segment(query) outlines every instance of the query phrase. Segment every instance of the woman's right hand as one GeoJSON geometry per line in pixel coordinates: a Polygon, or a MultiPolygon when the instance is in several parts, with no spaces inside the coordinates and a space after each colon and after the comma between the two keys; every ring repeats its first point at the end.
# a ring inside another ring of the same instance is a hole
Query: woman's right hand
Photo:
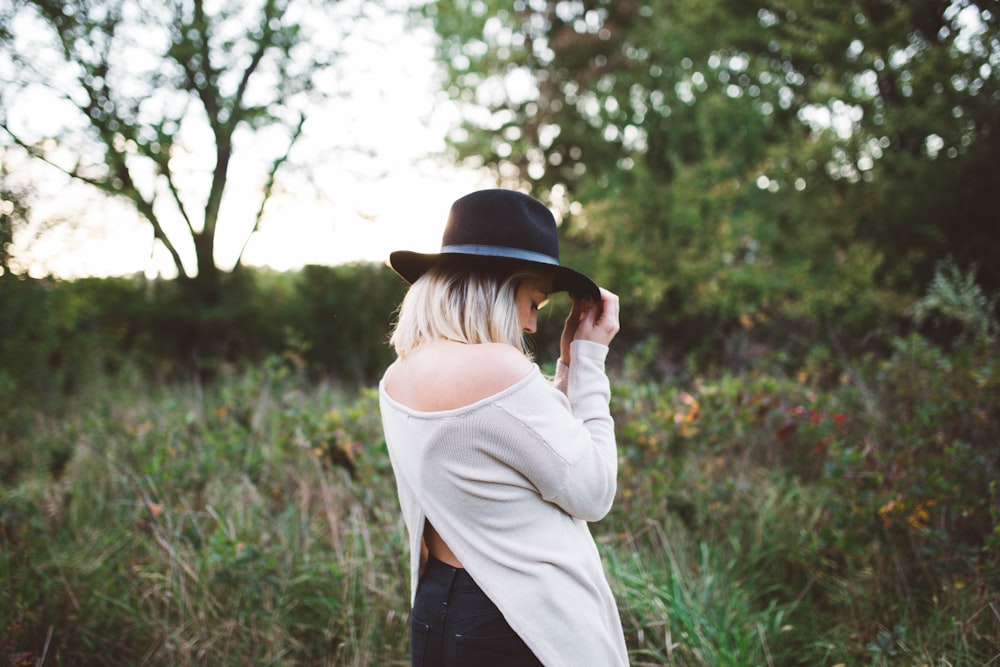
{"type": "Polygon", "coordinates": [[[562,363],[570,365],[570,345],[573,340],[587,340],[608,346],[620,329],[618,296],[601,287],[601,304],[589,299],[574,298],[572,308],[565,324],[561,340],[560,350],[562,363]]]}

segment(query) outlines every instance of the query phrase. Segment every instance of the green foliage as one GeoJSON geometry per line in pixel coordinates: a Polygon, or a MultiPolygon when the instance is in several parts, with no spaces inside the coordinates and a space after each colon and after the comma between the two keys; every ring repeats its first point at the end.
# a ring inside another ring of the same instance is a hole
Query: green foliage
{"type": "MultiPolygon", "coordinates": [[[[622,576],[638,644],[646,646],[652,664],[760,664],[766,651],[775,664],[912,664],[907,660],[948,660],[974,666],[1000,657],[978,638],[996,637],[1000,626],[979,612],[998,592],[998,467],[996,415],[1000,409],[997,348],[966,344],[948,352],[917,336],[895,340],[892,357],[852,365],[833,375],[823,355],[816,355],[814,364],[789,377],[761,371],[666,385],[624,379],[615,388],[614,402],[624,485],[612,516],[614,532],[659,542],[659,558],[669,557],[686,544],[690,553],[707,544],[707,561],[675,559],[638,574],[626,567],[622,576]],[[720,579],[728,581],[725,602],[707,598],[693,605],[690,591],[710,592],[720,579]],[[750,598],[735,627],[711,615],[750,598]],[[757,642],[752,630],[758,622],[763,630],[757,642]],[[647,616],[651,604],[660,615],[647,616]],[[735,653],[705,653],[730,648],[735,653]]],[[[642,547],[630,543],[626,552],[646,553],[642,547]]]]}
{"type": "Polygon", "coordinates": [[[405,292],[406,284],[393,272],[378,264],[356,264],[330,267],[306,266],[295,280],[296,297],[300,306],[289,324],[311,345],[306,355],[311,361],[341,377],[359,381],[370,381],[386,367],[394,355],[388,345],[388,338],[396,309],[405,292]]]}
{"type": "Polygon", "coordinates": [[[76,404],[60,419],[37,414],[35,432],[9,443],[10,447],[43,450],[68,440],[74,447],[64,473],[54,478],[43,468],[24,468],[0,489],[0,585],[9,604],[0,609],[0,649],[9,660],[47,657],[62,663],[145,664],[388,664],[385,655],[401,655],[409,634],[403,622],[409,592],[404,578],[390,576],[403,543],[400,524],[388,520],[373,502],[394,497],[391,477],[366,462],[386,455],[370,393],[354,399],[323,386],[304,385],[292,358],[270,360],[260,370],[228,378],[214,389],[194,385],[139,393],[140,385],[111,389],[76,404]],[[318,445],[301,428],[306,414],[343,424],[356,446],[357,483],[340,466],[324,460],[318,445]]]}
{"type": "Polygon", "coordinates": [[[996,339],[999,326],[996,317],[996,310],[1000,295],[988,299],[976,281],[974,269],[964,273],[950,260],[938,264],[926,295],[913,306],[912,315],[917,323],[921,324],[930,319],[939,319],[959,324],[962,337],[970,337],[976,341],[991,342],[996,339]]]}
{"type": "MultiPolygon", "coordinates": [[[[67,395],[95,380],[139,373],[172,380],[198,375],[208,379],[230,366],[260,363],[289,346],[300,357],[304,373],[313,376],[328,375],[350,383],[371,382],[392,359],[387,341],[393,314],[406,285],[386,267],[374,263],[332,267],[308,267],[297,273],[279,274],[263,270],[244,269],[224,276],[219,297],[209,304],[191,295],[181,283],[131,278],[82,279],[73,282],[12,276],[0,281],[0,398],[12,408],[35,397],[67,395]]],[[[14,417],[0,429],[17,426],[14,417]]]]}
{"type": "MultiPolygon", "coordinates": [[[[116,279],[69,282],[2,280],[5,413],[0,432],[0,591],[11,603],[0,610],[0,650],[8,659],[111,664],[389,664],[406,662],[408,589],[400,567],[406,544],[380,425],[374,383],[394,305],[404,288],[383,266],[360,265],[287,274],[236,273],[215,310],[183,309],[184,294],[172,284],[116,279]],[[199,353],[198,331],[213,331],[219,346],[208,359],[212,374],[190,372],[184,354],[199,353]]],[[[666,338],[626,339],[612,367],[620,481],[613,513],[592,527],[605,557],[635,665],[996,664],[1000,626],[988,612],[1000,589],[1000,462],[995,444],[1000,438],[1000,360],[994,336],[974,335],[992,305],[969,275],[945,266],[919,305],[961,322],[966,332],[943,345],[915,333],[890,339],[888,354],[848,355],[801,332],[802,352],[770,354],[753,337],[777,319],[769,310],[742,314],[743,346],[726,351],[735,361],[705,373],[695,361],[680,365],[664,352],[666,338]]],[[[542,364],[554,356],[566,302],[557,299],[536,344],[542,364]]],[[[833,305],[798,305],[814,314],[833,305]]],[[[739,272],[719,279],[738,286],[739,272]]]]}
{"type": "Polygon", "coordinates": [[[919,551],[926,557],[924,576],[965,577],[963,571],[952,568],[955,560],[980,559],[998,568],[995,509],[1000,503],[994,483],[1000,473],[1000,456],[995,445],[1000,437],[1000,428],[995,417],[1000,409],[1000,368],[995,349],[963,348],[949,356],[922,338],[915,336],[897,341],[894,356],[880,364],[872,383],[876,386],[892,386],[895,390],[880,401],[879,410],[868,413],[873,422],[868,440],[843,449],[834,475],[859,479],[861,492],[877,503],[885,541],[895,549],[919,551]]]}
{"type": "MultiPolygon", "coordinates": [[[[723,665],[990,665],[1000,660],[1000,625],[989,611],[1000,589],[996,418],[1000,403],[997,347],[969,341],[946,349],[914,335],[896,340],[893,355],[841,365],[820,348],[797,373],[780,372],[785,363],[758,363],[744,373],[697,374],[667,382],[651,382],[645,369],[659,344],[639,346],[615,369],[613,404],[620,452],[619,493],[610,516],[593,526],[619,604],[634,665],[723,665]]],[[[18,464],[0,479],[0,595],[0,655],[8,659],[83,664],[406,664],[409,583],[404,573],[405,541],[373,387],[345,391],[311,379],[301,349],[291,348],[240,371],[223,366],[215,382],[162,385],[135,374],[26,411],[20,428],[7,430],[2,453],[18,464]]]]}
{"type": "Polygon", "coordinates": [[[633,647],[633,664],[707,665],[731,665],[764,664],[771,655],[771,644],[782,632],[782,612],[772,607],[756,610],[752,592],[739,581],[736,560],[725,563],[713,562],[718,554],[703,543],[697,548],[666,535],[683,533],[683,527],[668,524],[664,527],[649,522],[646,535],[639,536],[631,559],[621,563],[612,557],[609,569],[627,614],[627,624],[637,634],[628,637],[628,644],[633,647]],[[647,560],[640,558],[640,554],[652,556],[647,560]]]}
{"type": "Polygon", "coordinates": [[[19,396],[73,389],[85,375],[93,376],[95,371],[103,371],[105,364],[111,363],[109,353],[124,342],[125,333],[114,318],[128,319],[128,313],[118,309],[134,305],[127,294],[131,289],[127,281],[118,280],[59,283],[50,280],[36,281],[15,277],[0,281],[0,362],[1,372],[0,397],[14,403],[19,396]]]}
{"type": "Polygon", "coordinates": [[[449,142],[457,159],[491,168],[500,184],[526,186],[563,210],[568,258],[621,295],[638,343],[651,334],[671,343],[665,354],[676,360],[694,354],[706,367],[751,348],[780,349],[798,364],[814,345],[832,338],[854,355],[858,341],[898,330],[908,305],[930,278],[935,261],[951,255],[962,265],[978,265],[987,292],[1000,286],[996,237],[997,171],[998,78],[996,69],[998,16],[991,3],[818,3],[808,0],[749,4],[741,1],[537,2],[511,8],[509,3],[439,0],[421,7],[441,38],[436,56],[446,72],[443,88],[466,112],[449,142]]]}

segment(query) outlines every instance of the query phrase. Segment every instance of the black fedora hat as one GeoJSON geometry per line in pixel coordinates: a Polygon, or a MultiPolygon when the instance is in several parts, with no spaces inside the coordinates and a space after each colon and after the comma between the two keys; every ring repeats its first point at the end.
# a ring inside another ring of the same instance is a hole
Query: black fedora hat
{"type": "Polygon", "coordinates": [[[576,296],[600,300],[600,291],[595,282],[582,273],[560,264],[557,228],[553,214],[543,203],[525,194],[508,189],[485,189],[468,194],[453,203],[443,235],[441,250],[436,254],[396,251],[390,254],[389,263],[393,270],[411,284],[438,262],[444,260],[468,258],[479,265],[486,257],[544,266],[550,270],[554,277],[552,292],[566,291],[576,296]]]}

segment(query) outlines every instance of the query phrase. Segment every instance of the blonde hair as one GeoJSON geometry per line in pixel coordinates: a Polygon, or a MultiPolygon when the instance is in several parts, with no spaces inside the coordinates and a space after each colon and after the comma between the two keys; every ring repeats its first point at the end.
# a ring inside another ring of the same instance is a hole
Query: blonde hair
{"type": "Polygon", "coordinates": [[[398,317],[389,341],[400,358],[424,342],[446,339],[471,344],[494,342],[506,343],[529,355],[517,310],[516,295],[519,288],[526,280],[542,278],[541,273],[524,267],[509,273],[442,262],[431,268],[411,285],[398,309],[398,317]]]}

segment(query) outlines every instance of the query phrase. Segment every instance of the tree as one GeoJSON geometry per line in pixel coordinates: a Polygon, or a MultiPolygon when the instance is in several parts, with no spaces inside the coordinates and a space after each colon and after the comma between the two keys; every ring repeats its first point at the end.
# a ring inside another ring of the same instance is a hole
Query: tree
{"type": "Polygon", "coordinates": [[[6,152],[0,152],[0,281],[9,278],[12,274],[12,261],[11,248],[16,234],[19,229],[25,226],[30,216],[30,193],[26,185],[11,181],[6,152]]]}
{"type": "MultiPolygon", "coordinates": [[[[878,278],[887,285],[921,294],[939,259],[951,256],[965,266],[978,264],[986,268],[981,277],[993,289],[1000,288],[1000,253],[990,240],[1000,231],[1000,221],[995,212],[1000,204],[1000,165],[995,158],[1000,148],[1000,21],[996,3],[986,0],[938,0],[917,3],[889,0],[828,3],[800,0],[794,2],[762,3],[757,18],[762,30],[733,44],[792,83],[792,104],[798,119],[810,127],[810,137],[825,137],[817,162],[827,181],[847,193],[849,207],[826,215],[857,211],[854,221],[856,237],[871,243],[886,258],[878,278]]],[[[735,0],[726,0],[729,11],[743,5],[735,0]]]]}
{"type": "MultiPolygon", "coordinates": [[[[937,259],[952,253],[962,262],[1000,267],[995,211],[1000,207],[1000,167],[994,157],[1000,150],[1000,43],[995,3],[947,0],[924,3],[885,0],[826,3],[813,0],[749,3],[738,0],[524,0],[517,2],[438,0],[423,10],[441,36],[437,57],[445,72],[445,89],[466,111],[449,143],[459,159],[492,166],[499,181],[524,184],[565,203],[570,236],[590,248],[588,260],[601,278],[614,281],[648,316],[650,325],[697,332],[698,336],[746,326],[775,315],[775,309],[829,323],[899,311],[898,293],[917,295],[937,259]]],[[[1000,286],[1000,270],[980,273],[985,285],[1000,286]]]]}
{"type": "Polygon", "coordinates": [[[219,295],[221,269],[216,258],[216,244],[222,224],[243,225],[243,247],[260,225],[283,168],[289,163],[293,148],[304,137],[309,111],[330,92],[317,84],[336,61],[336,49],[352,22],[333,19],[332,3],[291,0],[206,3],[202,0],[16,0],[0,14],[3,82],[0,91],[0,126],[9,140],[29,151],[32,156],[111,196],[125,198],[152,228],[153,238],[167,250],[181,279],[201,303],[212,303],[219,295]],[[224,221],[225,202],[232,188],[230,173],[238,154],[246,161],[259,159],[259,182],[253,184],[258,203],[254,220],[224,221]],[[182,162],[200,153],[205,145],[211,148],[203,171],[194,174],[182,162]]]}

